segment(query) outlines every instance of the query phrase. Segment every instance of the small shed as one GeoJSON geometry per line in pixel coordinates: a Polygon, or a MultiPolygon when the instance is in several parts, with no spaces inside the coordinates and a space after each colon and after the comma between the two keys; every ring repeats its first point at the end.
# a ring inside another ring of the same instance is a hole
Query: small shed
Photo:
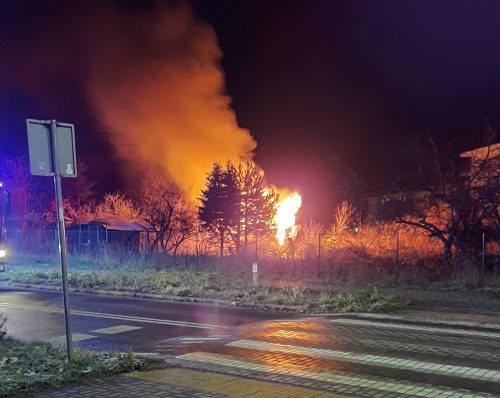
{"type": "Polygon", "coordinates": [[[131,252],[141,252],[147,249],[149,238],[149,233],[153,231],[142,223],[136,222],[110,221],[101,221],[95,220],[93,221],[76,223],[66,227],[67,243],[70,250],[79,251],[86,249],[97,249],[109,245],[131,252]]]}

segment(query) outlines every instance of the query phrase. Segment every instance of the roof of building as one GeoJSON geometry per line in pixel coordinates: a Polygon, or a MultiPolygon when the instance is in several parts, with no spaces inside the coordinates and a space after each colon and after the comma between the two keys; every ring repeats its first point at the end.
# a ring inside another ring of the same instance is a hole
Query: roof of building
{"type": "Polygon", "coordinates": [[[478,148],[468,151],[460,153],[459,157],[468,158],[472,158],[481,159],[492,158],[500,156],[500,143],[496,143],[491,145],[478,148]]]}
{"type": "Polygon", "coordinates": [[[151,231],[151,228],[141,223],[137,222],[115,221],[107,221],[93,220],[93,221],[77,223],[68,226],[68,228],[72,228],[82,226],[80,225],[98,224],[110,231],[139,231],[137,232],[151,231]]]}

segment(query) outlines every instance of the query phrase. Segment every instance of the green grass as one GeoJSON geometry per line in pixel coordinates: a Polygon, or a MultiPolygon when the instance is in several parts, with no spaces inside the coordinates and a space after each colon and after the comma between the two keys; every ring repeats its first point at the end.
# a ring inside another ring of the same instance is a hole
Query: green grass
{"type": "Polygon", "coordinates": [[[320,296],[320,307],[323,312],[328,313],[348,313],[352,312],[375,313],[390,313],[402,309],[403,305],[393,296],[387,296],[379,294],[376,290],[371,294],[367,293],[353,293],[349,292],[345,293],[327,294],[325,293],[320,296]]]}
{"type": "MultiPolygon", "coordinates": [[[[148,294],[155,294],[168,298],[176,298],[180,300],[205,299],[226,300],[236,305],[252,305],[261,307],[294,306],[303,311],[342,312],[393,312],[401,307],[396,298],[382,295],[376,292],[372,294],[362,293],[348,293],[326,294],[296,285],[282,288],[277,288],[266,282],[257,287],[253,286],[249,275],[242,272],[223,273],[168,269],[154,272],[134,272],[106,270],[78,270],[68,273],[68,282],[70,287],[83,290],[96,289],[122,292],[135,295],[148,294]]],[[[0,279],[26,284],[42,284],[52,286],[61,286],[60,272],[54,268],[48,269],[19,269],[0,277],[0,279]]]]}
{"type": "Polygon", "coordinates": [[[91,377],[122,373],[140,369],[158,367],[158,362],[137,358],[130,349],[126,354],[106,353],[97,353],[82,351],[75,351],[72,361],[68,365],[65,351],[53,347],[46,343],[25,343],[11,339],[1,339],[0,344],[0,397],[5,397],[17,394],[21,396],[27,392],[47,388],[56,388],[69,383],[75,383],[91,377]]]}

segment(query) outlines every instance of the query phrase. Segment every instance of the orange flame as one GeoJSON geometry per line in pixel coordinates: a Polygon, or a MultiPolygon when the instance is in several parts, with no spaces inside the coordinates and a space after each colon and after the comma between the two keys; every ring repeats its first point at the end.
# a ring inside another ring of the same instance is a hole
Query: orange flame
{"type": "Polygon", "coordinates": [[[280,200],[278,204],[276,213],[274,217],[274,221],[277,226],[277,230],[276,237],[280,246],[283,246],[286,238],[294,238],[297,233],[297,226],[295,225],[296,215],[302,204],[302,197],[296,192],[294,192],[285,196],[280,195],[280,200]]]}

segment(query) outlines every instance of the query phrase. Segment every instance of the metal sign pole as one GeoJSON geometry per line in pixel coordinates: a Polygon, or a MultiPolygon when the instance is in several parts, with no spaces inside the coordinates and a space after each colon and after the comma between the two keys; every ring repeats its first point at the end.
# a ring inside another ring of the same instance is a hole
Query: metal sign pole
{"type": "Polygon", "coordinates": [[[65,234],[64,215],[61,181],[61,176],[59,168],[57,149],[57,141],[56,132],[57,124],[55,120],[52,120],[50,126],[51,146],[54,175],[55,199],[56,199],[57,217],[58,246],[58,250],[62,273],[64,312],[66,337],[68,362],[71,361],[73,350],[71,321],[70,314],[68,290],[67,265],[66,240],[65,234]]]}

